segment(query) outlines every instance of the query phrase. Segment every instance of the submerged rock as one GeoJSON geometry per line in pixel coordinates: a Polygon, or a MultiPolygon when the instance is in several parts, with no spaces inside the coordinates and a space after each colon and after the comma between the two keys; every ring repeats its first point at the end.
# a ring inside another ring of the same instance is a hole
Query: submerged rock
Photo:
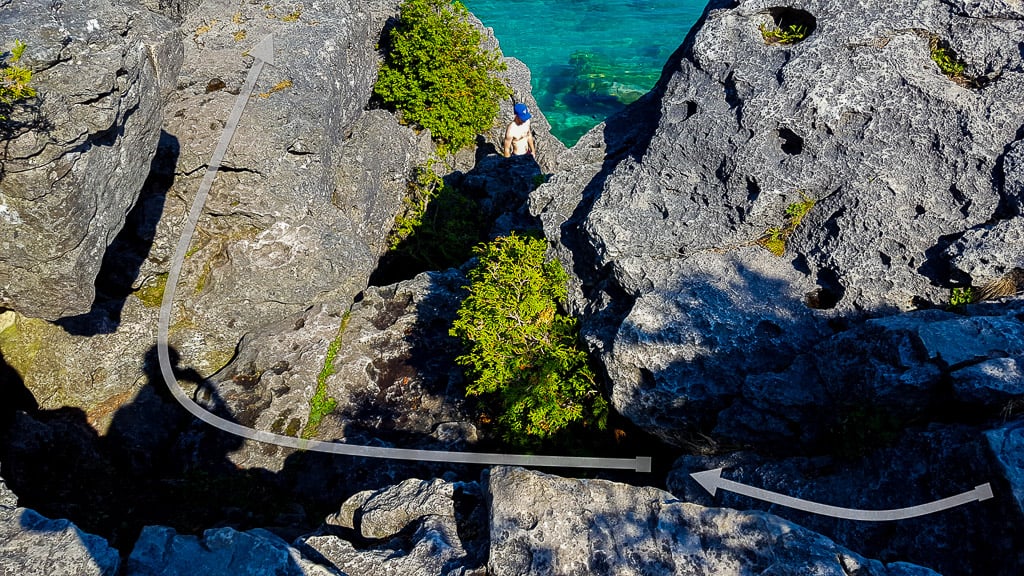
{"type": "Polygon", "coordinates": [[[13,106],[10,119],[0,122],[0,280],[0,307],[51,320],[88,311],[95,295],[94,284],[107,248],[125,222],[125,216],[136,201],[149,172],[163,119],[162,109],[182,62],[181,37],[172,22],[137,3],[102,0],[72,0],[56,3],[34,0],[0,5],[0,42],[24,41],[28,46],[18,64],[31,69],[38,97],[13,106]]]}

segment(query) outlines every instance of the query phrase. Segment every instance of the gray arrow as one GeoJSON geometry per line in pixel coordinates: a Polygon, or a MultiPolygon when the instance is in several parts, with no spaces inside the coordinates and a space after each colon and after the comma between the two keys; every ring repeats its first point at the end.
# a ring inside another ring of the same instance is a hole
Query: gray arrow
{"type": "Polygon", "coordinates": [[[753,487],[720,477],[724,468],[720,468],[691,474],[691,477],[714,497],[718,488],[775,504],[816,514],[845,519],[864,521],[891,521],[917,517],[937,512],[972,502],[994,498],[990,484],[986,483],[964,493],[929,503],[906,508],[883,510],[868,510],[844,508],[816,503],[753,487]]]}
{"type": "Polygon", "coordinates": [[[548,456],[420,450],[355,445],[304,439],[252,429],[218,416],[204,409],[185,394],[175,376],[169,353],[168,340],[172,305],[183,262],[207,197],[250,95],[265,63],[274,64],[273,37],[269,35],[248,52],[255,61],[236,100],[223,133],[211,159],[194,201],[171,263],[160,311],[158,330],[158,356],[162,374],[174,398],[195,417],[221,430],[250,440],[303,450],[308,450],[352,456],[472,464],[624,469],[645,472],[651,472],[651,457],[638,457],[634,459],[548,456]]]}

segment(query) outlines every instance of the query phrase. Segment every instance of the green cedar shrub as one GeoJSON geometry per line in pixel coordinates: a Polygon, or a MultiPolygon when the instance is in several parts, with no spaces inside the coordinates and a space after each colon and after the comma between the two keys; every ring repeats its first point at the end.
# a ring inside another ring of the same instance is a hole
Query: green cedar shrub
{"type": "Polygon", "coordinates": [[[5,62],[0,62],[0,120],[6,120],[12,105],[22,100],[34,97],[36,93],[35,89],[29,85],[32,78],[32,71],[17,65],[27,45],[19,40],[15,40],[14,46],[8,54],[5,62]]]}
{"type": "Polygon", "coordinates": [[[497,421],[506,441],[518,445],[527,445],[551,437],[573,423],[604,429],[608,412],[607,403],[600,394],[587,355],[578,345],[577,319],[560,314],[556,308],[566,299],[568,276],[558,260],[545,260],[545,240],[512,234],[474,249],[479,263],[468,273],[470,294],[462,303],[450,333],[462,340],[468,351],[455,361],[465,367],[469,378],[466,396],[482,396],[486,402],[497,404],[497,421]]]}
{"type": "Polygon", "coordinates": [[[384,103],[401,111],[403,122],[420,126],[429,131],[443,153],[453,152],[474,143],[476,135],[491,128],[499,109],[499,100],[510,95],[510,89],[494,74],[506,69],[499,52],[481,49],[481,33],[468,22],[468,10],[459,2],[446,0],[407,0],[401,5],[399,21],[386,37],[384,59],[373,91],[384,103]]]}

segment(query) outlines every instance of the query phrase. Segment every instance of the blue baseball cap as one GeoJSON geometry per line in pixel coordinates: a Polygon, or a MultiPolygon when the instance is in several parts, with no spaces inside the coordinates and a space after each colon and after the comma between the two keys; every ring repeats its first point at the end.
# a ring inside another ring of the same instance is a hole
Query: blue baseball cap
{"type": "Polygon", "coordinates": [[[529,113],[528,108],[525,104],[521,103],[514,104],[514,113],[520,120],[525,122],[531,118],[531,114],[529,113]]]}

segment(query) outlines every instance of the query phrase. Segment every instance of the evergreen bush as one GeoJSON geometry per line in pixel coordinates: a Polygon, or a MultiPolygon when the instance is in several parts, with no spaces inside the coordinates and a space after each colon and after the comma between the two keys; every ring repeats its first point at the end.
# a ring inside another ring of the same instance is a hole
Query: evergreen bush
{"type": "Polygon", "coordinates": [[[0,120],[6,120],[12,105],[18,102],[36,96],[36,90],[29,85],[32,78],[31,70],[17,65],[26,47],[24,43],[15,39],[14,46],[6,56],[5,60],[0,65],[0,120]]]}
{"type": "Polygon", "coordinates": [[[468,20],[468,11],[459,1],[439,0],[407,0],[401,5],[399,21],[387,35],[385,43],[385,56],[373,91],[384,103],[401,111],[403,122],[416,125],[429,130],[443,152],[453,152],[474,143],[476,135],[491,128],[499,109],[499,100],[510,95],[509,88],[494,74],[505,69],[498,52],[485,50],[480,46],[481,34],[468,20]]]}
{"type": "Polygon", "coordinates": [[[607,404],[600,394],[586,354],[578,345],[578,327],[575,319],[559,313],[557,307],[566,299],[568,276],[558,260],[545,260],[545,240],[513,235],[477,247],[478,264],[469,272],[470,294],[462,303],[450,334],[462,339],[468,352],[455,360],[466,368],[470,380],[466,395],[484,397],[495,402],[500,413],[496,419],[507,441],[522,445],[552,436],[575,422],[604,429],[607,417],[607,404]]]}

